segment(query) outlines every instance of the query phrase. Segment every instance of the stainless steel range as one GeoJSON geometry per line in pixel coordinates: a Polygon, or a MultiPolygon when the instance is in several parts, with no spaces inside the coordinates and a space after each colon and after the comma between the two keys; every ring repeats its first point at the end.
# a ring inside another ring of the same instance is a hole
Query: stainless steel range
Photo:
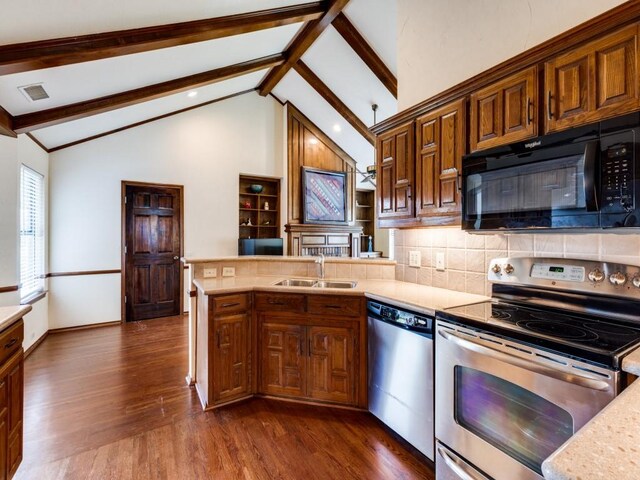
{"type": "Polygon", "coordinates": [[[438,480],[464,479],[525,480],[542,480],[541,463],[615,397],[626,384],[626,375],[619,370],[623,356],[637,347],[640,341],[640,267],[571,259],[535,258],[499,258],[491,262],[488,275],[492,284],[492,301],[446,310],[438,314],[436,325],[436,476],[438,480]]]}

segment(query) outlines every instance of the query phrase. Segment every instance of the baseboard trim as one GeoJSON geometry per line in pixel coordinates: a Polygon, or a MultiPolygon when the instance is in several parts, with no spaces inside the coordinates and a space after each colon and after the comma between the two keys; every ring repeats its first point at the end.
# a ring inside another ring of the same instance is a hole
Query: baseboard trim
{"type": "Polygon", "coordinates": [[[46,331],[43,335],[36,340],[24,353],[24,357],[25,359],[41,344],[47,337],[50,331],[46,331]]]}
{"type": "Polygon", "coordinates": [[[123,323],[119,321],[115,321],[99,323],[84,325],[51,329],[47,332],[51,334],[73,331],[91,329],[120,325],[123,323]]]}

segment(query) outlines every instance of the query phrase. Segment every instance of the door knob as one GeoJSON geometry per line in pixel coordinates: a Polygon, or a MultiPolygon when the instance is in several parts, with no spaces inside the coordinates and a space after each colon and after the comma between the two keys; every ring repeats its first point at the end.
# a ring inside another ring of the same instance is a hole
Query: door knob
{"type": "Polygon", "coordinates": [[[180,258],[178,256],[174,256],[173,258],[174,260],[178,260],[180,258]]]}

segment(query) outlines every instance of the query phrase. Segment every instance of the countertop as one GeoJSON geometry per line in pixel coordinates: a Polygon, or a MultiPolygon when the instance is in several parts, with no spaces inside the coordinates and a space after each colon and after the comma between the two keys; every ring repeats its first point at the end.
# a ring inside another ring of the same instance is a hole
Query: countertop
{"type": "MultiPolygon", "coordinates": [[[[596,416],[566,442],[543,463],[542,468],[545,480],[594,480],[598,479],[633,480],[640,480],[640,378],[627,388],[596,416]]],[[[640,376],[640,347],[623,359],[622,370],[640,376]]]]}
{"type": "Polygon", "coordinates": [[[0,307],[0,332],[15,323],[19,319],[32,310],[32,306],[28,305],[22,306],[12,306],[0,307]]]}
{"type": "MultiPolygon", "coordinates": [[[[258,256],[227,256],[207,258],[198,258],[182,257],[181,260],[185,265],[192,264],[208,263],[229,261],[238,262],[260,261],[267,262],[297,262],[314,263],[318,256],[268,256],[260,255],[258,256]]],[[[386,258],[334,257],[325,257],[325,263],[356,263],[384,265],[396,265],[397,261],[386,258]]]]}
{"type": "Polygon", "coordinates": [[[369,298],[417,311],[426,315],[434,315],[436,310],[488,300],[488,297],[393,280],[358,280],[354,289],[298,287],[287,287],[273,285],[286,277],[259,275],[257,276],[244,276],[201,279],[195,279],[194,283],[201,292],[208,295],[254,290],[280,292],[343,295],[364,295],[369,298]]]}

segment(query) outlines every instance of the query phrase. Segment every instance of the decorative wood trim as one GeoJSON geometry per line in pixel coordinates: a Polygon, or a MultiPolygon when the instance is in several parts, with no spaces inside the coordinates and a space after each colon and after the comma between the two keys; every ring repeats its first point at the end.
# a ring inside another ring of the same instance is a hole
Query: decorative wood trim
{"type": "Polygon", "coordinates": [[[39,292],[28,297],[20,302],[21,305],[32,305],[44,298],[45,298],[48,292],[45,290],[40,292],[39,292]]]}
{"type": "Polygon", "coordinates": [[[332,25],[350,46],[395,98],[397,98],[397,79],[393,73],[371,47],[363,36],[359,33],[354,25],[349,20],[343,12],[340,12],[333,21],[332,25]]]}
{"type": "Polygon", "coordinates": [[[117,274],[121,273],[121,269],[113,269],[109,270],[102,270],[82,271],[60,272],[48,273],[44,276],[47,278],[60,277],[75,276],[96,275],[113,274],[117,274]]]}
{"type": "Polygon", "coordinates": [[[542,63],[550,58],[563,53],[574,48],[580,44],[624,26],[640,21],[640,1],[628,1],[592,19],[554,37],[477,75],[454,86],[371,127],[373,133],[378,134],[406,122],[457,99],[468,95],[475,91],[523,69],[542,63]]]}
{"type": "Polygon", "coordinates": [[[307,83],[311,86],[359,133],[372,145],[375,145],[375,136],[370,132],[368,128],[333,92],[330,88],[326,86],[314,72],[300,59],[293,67],[307,83]]]}
{"type": "Polygon", "coordinates": [[[253,88],[219,98],[165,114],[148,119],[105,132],[88,137],[48,149],[48,152],[51,153],[104,137],[159,120],[192,110],[232,98],[238,96],[257,91],[257,89],[253,88]]]}
{"type": "Polygon", "coordinates": [[[38,146],[44,151],[47,153],[51,153],[51,150],[50,150],[45,146],[30,132],[29,131],[26,135],[38,146]]]}
{"type": "Polygon", "coordinates": [[[328,1],[318,1],[312,3],[258,11],[208,19],[126,30],[9,45],[0,47],[0,75],[10,74],[32,70],[54,67],[136,53],[216,39],[296,23],[317,20],[325,13],[328,7],[328,1]]]}
{"type": "Polygon", "coordinates": [[[13,129],[13,118],[5,109],[0,106],[0,135],[2,135],[11,137],[16,138],[17,136],[16,132],[13,129]]]}
{"type": "Polygon", "coordinates": [[[298,34],[290,44],[285,53],[286,61],[282,64],[272,69],[258,87],[260,95],[265,96],[270,93],[273,89],[320,35],[333,21],[350,0],[330,0],[330,4],[325,13],[321,18],[309,22],[298,34]]]}
{"type": "Polygon", "coordinates": [[[0,287],[0,293],[5,293],[9,292],[18,291],[20,287],[18,286],[20,285],[11,285],[13,286],[8,286],[0,287]]]}
{"type": "Polygon", "coordinates": [[[53,329],[49,329],[48,333],[53,334],[69,332],[74,331],[91,329],[114,326],[121,325],[123,322],[119,320],[117,321],[105,322],[92,324],[67,327],[53,329]]]}
{"type": "Polygon", "coordinates": [[[18,133],[25,133],[37,129],[75,120],[156,99],[225,80],[279,65],[284,64],[284,57],[281,53],[260,58],[161,83],[78,103],[62,106],[18,116],[14,118],[14,130],[18,133]]]}
{"type": "Polygon", "coordinates": [[[274,92],[270,92],[269,95],[273,98],[280,104],[283,106],[285,106],[285,102],[284,102],[274,94],[272,93],[274,92]]]}
{"type": "Polygon", "coordinates": [[[29,355],[35,351],[37,347],[41,345],[48,336],[49,335],[49,331],[47,330],[44,334],[37,339],[24,353],[24,359],[26,359],[29,355]]]}

